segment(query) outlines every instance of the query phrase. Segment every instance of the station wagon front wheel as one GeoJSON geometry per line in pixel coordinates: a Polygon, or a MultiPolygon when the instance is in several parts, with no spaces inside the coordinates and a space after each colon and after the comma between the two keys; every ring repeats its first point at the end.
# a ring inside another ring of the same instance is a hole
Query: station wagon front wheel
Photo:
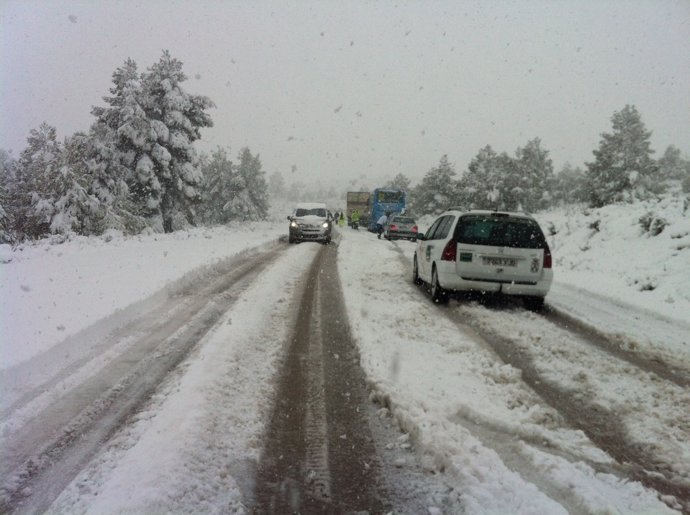
{"type": "Polygon", "coordinates": [[[435,265],[432,270],[431,287],[431,298],[433,302],[440,304],[444,304],[448,302],[449,298],[448,293],[445,289],[440,286],[438,279],[437,271],[435,265]]]}

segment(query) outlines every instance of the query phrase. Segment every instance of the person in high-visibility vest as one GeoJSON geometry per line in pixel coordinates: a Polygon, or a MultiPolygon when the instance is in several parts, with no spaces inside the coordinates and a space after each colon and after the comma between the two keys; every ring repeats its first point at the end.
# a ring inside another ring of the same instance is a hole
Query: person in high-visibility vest
{"type": "Polygon", "coordinates": [[[354,210],[351,215],[351,221],[353,230],[354,229],[358,229],[359,226],[360,216],[359,212],[356,210],[354,210]]]}

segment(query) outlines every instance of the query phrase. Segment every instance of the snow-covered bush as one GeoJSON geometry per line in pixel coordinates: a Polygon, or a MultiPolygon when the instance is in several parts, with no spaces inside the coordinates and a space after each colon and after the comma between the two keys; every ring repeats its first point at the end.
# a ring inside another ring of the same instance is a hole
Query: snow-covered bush
{"type": "Polygon", "coordinates": [[[638,222],[644,232],[652,236],[656,236],[662,233],[664,229],[668,224],[668,222],[665,218],[657,216],[656,214],[651,211],[649,211],[639,218],[638,222]]]}

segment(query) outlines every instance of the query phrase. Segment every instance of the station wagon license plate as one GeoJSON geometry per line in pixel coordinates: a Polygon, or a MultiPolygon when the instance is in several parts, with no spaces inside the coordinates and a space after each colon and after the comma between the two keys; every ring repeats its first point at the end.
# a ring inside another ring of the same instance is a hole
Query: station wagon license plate
{"type": "Polygon", "coordinates": [[[482,261],[484,265],[497,266],[506,266],[513,267],[517,266],[517,259],[513,258],[500,257],[482,256],[482,261]]]}

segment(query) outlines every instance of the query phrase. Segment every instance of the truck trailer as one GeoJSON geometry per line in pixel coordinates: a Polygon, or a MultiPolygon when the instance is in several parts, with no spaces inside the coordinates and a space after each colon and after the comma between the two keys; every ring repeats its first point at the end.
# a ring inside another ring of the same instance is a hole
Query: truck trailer
{"type": "Polygon", "coordinates": [[[356,192],[347,192],[346,207],[346,214],[349,227],[351,224],[351,215],[354,210],[358,211],[360,215],[360,226],[367,227],[369,222],[370,215],[369,210],[369,203],[371,192],[361,191],[356,192]]]}

